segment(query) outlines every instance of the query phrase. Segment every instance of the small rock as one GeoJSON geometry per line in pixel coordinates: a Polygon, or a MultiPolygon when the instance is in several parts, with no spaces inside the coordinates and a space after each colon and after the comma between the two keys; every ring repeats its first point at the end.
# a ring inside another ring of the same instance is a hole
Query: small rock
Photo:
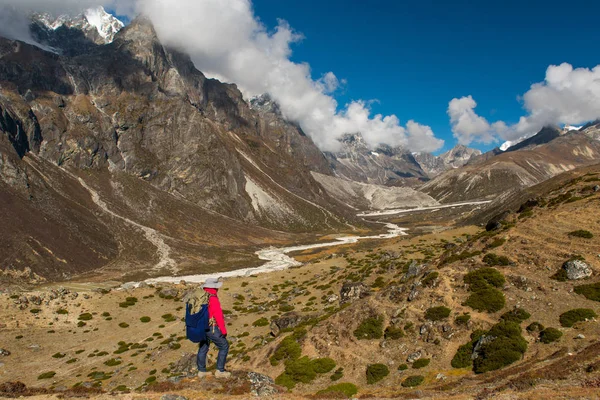
{"type": "Polygon", "coordinates": [[[279,392],[275,385],[274,380],[268,376],[264,375],[254,372],[249,372],[247,376],[251,384],[251,393],[255,396],[262,397],[273,396],[279,392]]]}
{"type": "Polygon", "coordinates": [[[439,372],[436,376],[436,380],[446,380],[447,378],[444,374],[440,373],[439,372]]]}
{"type": "Polygon", "coordinates": [[[585,336],[583,334],[579,334],[574,338],[577,339],[585,339],[585,336]]]}
{"type": "Polygon", "coordinates": [[[364,298],[370,295],[370,291],[368,287],[364,283],[360,282],[350,282],[343,285],[340,291],[340,304],[351,302],[364,298]]]}
{"type": "Polygon", "coordinates": [[[10,356],[11,352],[5,349],[1,348],[0,349],[0,356],[10,356]]]}
{"type": "Polygon", "coordinates": [[[305,317],[302,316],[295,312],[290,312],[285,314],[279,318],[273,320],[270,326],[272,335],[277,336],[281,330],[288,329],[293,329],[305,320],[305,317]]]}
{"type": "Polygon", "coordinates": [[[590,267],[584,262],[580,260],[569,260],[563,264],[562,268],[566,271],[568,280],[576,280],[586,278],[592,275],[592,271],[590,267]]]}
{"type": "Polygon", "coordinates": [[[595,185],[593,188],[594,192],[596,192],[600,191],[600,185],[595,185]]]}
{"type": "Polygon", "coordinates": [[[421,358],[422,354],[423,354],[421,350],[419,350],[410,354],[409,355],[406,360],[409,363],[411,363],[415,361],[420,358],[421,358]]]}
{"type": "Polygon", "coordinates": [[[31,350],[36,352],[41,350],[41,346],[37,344],[32,344],[27,347],[28,349],[32,349],[31,350]]]}
{"type": "Polygon", "coordinates": [[[165,394],[160,397],[160,400],[189,400],[186,397],[174,394],[165,394]]]}
{"type": "Polygon", "coordinates": [[[334,294],[330,296],[329,297],[327,300],[329,303],[333,303],[339,300],[339,297],[336,295],[334,294]]]}

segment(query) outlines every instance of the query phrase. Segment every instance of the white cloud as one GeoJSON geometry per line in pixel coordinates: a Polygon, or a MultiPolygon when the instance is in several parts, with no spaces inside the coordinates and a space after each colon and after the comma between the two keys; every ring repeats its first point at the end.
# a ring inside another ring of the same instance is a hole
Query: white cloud
{"type": "Polygon", "coordinates": [[[303,36],[294,31],[285,21],[279,19],[277,28],[271,32],[256,18],[249,0],[147,0],[138,2],[139,10],[152,20],[162,41],[170,45],[179,47],[190,54],[197,67],[207,75],[237,84],[247,97],[268,92],[278,103],[286,118],[299,122],[303,129],[322,150],[336,150],[339,146],[338,138],[345,133],[360,132],[370,145],[381,143],[409,146],[415,151],[434,150],[442,146],[443,141],[436,139],[430,130],[424,129],[426,135],[419,139],[413,128],[412,134],[402,125],[396,116],[371,115],[369,103],[357,99],[338,112],[338,103],[330,94],[346,84],[344,80],[339,80],[333,72],[326,73],[320,79],[312,80],[310,66],[304,63],[295,63],[290,60],[292,44],[302,40],[303,36]]]}
{"type": "Polygon", "coordinates": [[[473,142],[490,143],[499,139],[507,141],[519,141],[534,135],[545,126],[569,124],[576,125],[600,118],[600,64],[592,69],[584,68],[574,69],[568,62],[557,66],[553,64],[547,68],[545,81],[533,84],[530,88],[521,98],[527,114],[519,118],[517,123],[509,125],[501,121],[491,124],[484,118],[476,114],[474,110],[476,104],[471,96],[456,98],[450,101],[448,111],[454,135],[461,143],[468,144],[473,142]]]}
{"type": "MultiPolygon", "coordinates": [[[[345,86],[346,82],[331,72],[326,73],[318,79],[312,79],[310,66],[305,63],[295,63],[290,60],[292,52],[291,45],[302,40],[303,36],[292,29],[286,21],[280,19],[276,28],[271,32],[255,17],[251,0],[0,0],[0,10],[10,9],[14,15],[27,15],[30,11],[74,14],[99,3],[110,8],[117,8],[120,13],[131,15],[132,9],[149,17],[163,43],[176,47],[190,54],[197,67],[207,75],[228,82],[236,83],[246,97],[267,93],[279,103],[284,116],[299,123],[302,128],[322,150],[335,150],[339,148],[338,138],[347,133],[360,132],[368,144],[374,146],[380,143],[405,146],[414,151],[435,151],[443,145],[443,141],[436,138],[430,128],[411,121],[404,127],[395,115],[372,115],[370,102],[361,100],[352,101],[340,110],[332,93],[345,86]]],[[[4,32],[11,31],[13,38],[26,40],[27,31],[21,17],[21,32],[14,26],[5,25],[4,32]]]]}

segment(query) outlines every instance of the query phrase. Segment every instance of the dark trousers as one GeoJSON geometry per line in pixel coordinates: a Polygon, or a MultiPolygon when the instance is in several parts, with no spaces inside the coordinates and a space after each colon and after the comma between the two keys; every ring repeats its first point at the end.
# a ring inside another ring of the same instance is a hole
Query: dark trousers
{"type": "Polygon", "coordinates": [[[211,327],[207,333],[207,340],[199,343],[199,349],[197,355],[197,366],[199,371],[206,372],[206,360],[209,349],[209,346],[212,341],[219,350],[217,358],[217,370],[222,372],[225,371],[225,365],[227,356],[229,349],[229,344],[225,336],[221,332],[217,326],[211,327]]]}

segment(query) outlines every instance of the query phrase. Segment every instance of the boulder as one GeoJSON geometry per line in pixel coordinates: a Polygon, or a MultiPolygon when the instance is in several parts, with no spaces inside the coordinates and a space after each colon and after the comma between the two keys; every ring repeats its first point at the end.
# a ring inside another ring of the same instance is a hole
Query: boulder
{"type": "Polygon", "coordinates": [[[564,263],[562,267],[566,272],[568,280],[576,280],[586,278],[592,275],[592,271],[590,267],[584,262],[580,260],[571,260],[564,263]]]}
{"type": "Polygon", "coordinates": [[[5,349],[1,348],[0,349],[0,356],[8,356],[12,353],[11,352],[5,349]]]}
{"type": "Polygon", "coordinates": [[[362,282],[350,282],[343,285],[340,291],[340,304],[343,304],[355,301],[366,297],[370,295],[370,289],[362,282]]]}
{"type": "Polygon", "coordinates": [[[412,301],[416,299],[419,294],[419,290],[418,289],[420,285],[420,283],[414,283],[411,288],[411,290],[409,294],[407,299],[408,301],[412,301]]]}
{"type": "Polygon", "coordinates": [[[420,359],[424,353],[420,350],[417,351],[410,354],[409,355],[406,360],[408,363],[412,363],[418,359],[420,359]]]}
{"type": "Polygon", "coordinates": [[[165,394],[160,397],[160,400],[187,400],[189,399],[185,397],[180,395],[174,394],[165,394]]]}
{"type": "Polygon", "coordinates": [[[504,212],[495,216],[491,219],[490,219],[486,225],[486,231],[491,231],[498,230],[502,228],[502,222],[511,214],[507,211],[504,212]]]}
{"type": "Polygon", "coordinates": [[[195,375],[197,370],[197,354],[191,353],[185,353],[175,364],[172,369],[172,374],[176,375],[191,376],[195,375]]]}
{"type": "Polygon", "coordinates": [[[270,397],[280,392],[275,385],[274,380],[268,376],[254,372],[248,372],[247,377],[251,384],[251,391],[252,395],[259,397],[270,397]]]}
{"type": "Polygon", "coordinates": [[[409,266],[407,271],[404,277],[404,281],[417,276],[420,274],[424,267],[424,265],[420,265],[415,261],[413,260],[409,266]]]}
{"type": "Polygon", "coordinates": [[[487,336],[483,335],[476,342],[472,352],[471,359],[473,360],[479,357],[479,354],[481,349],[483,345],[490,343],[496,339],[496,337],[492,336],[487,336]]]}
{"type": "Polygon", "coordinates": [[[292,329],[298,326],[304,321],[306,317],[304,317],[295,312],[289,312],[278,318],[273,320],[270,326],[272,335],[276,336],[283,330],[288,329],[292,329]]]}

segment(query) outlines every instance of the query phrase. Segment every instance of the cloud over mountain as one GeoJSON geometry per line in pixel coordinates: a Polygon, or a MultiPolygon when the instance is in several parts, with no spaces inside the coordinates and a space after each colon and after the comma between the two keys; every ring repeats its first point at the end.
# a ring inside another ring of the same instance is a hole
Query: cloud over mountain
{"type": "Polygon", "coordinates": [[[473,142],[490,143],[499,140],[512,141],[532,136],[545,126],[566,124],[573,125],[581,124],[596,119],[600,117],[600,64],[592,69],[584,68],[575,68],[566,62],[559,65],[552,65],[547,68],[544,82],[534,83],[530,88],[521,98],[527,114],[521,117],[517,123],[509,125],[502,121],[490,123],[475,112],[476,103],[471,96],[452,99],[449,104],[448,111],[454,135],[462,144],[469,144],[473,142]]]}
{"type": "Polygon", "coordinates": [[[62,0],[0,0],[0,7],[10,8],[12,13],[20,16],[20,20],[0,30],[0,34],[23,40],[27,35],[23,17],[30,11],[61,13],[66,12],[75,13],[100,2],[113,9],[118,8],[119,13],[140,13],[149,17],[154,24],[160,38],[165,44],[176,47],[190,54],[197,68],[209,76],[237,84],[247,97],[267,93],[278,102],[285,117],[298,123],[322,150],[337,150],[339,145],[337,139],[346,133],[360,132],[367,143],[374,146],[381,143],[406,146],[414,151],[433,151],[442,148],[444,141],[435,137],[430,127],[410,121],[404,126],[395,115],[373,115],[369,101],[355,100],[343,107],[339,106],[333,95],[336,90],[346,83],[331,71],[318,78],[313,78],[309,64],[291,61],[292,50],[291,45],[302,40],[303,36],[297,32],[284,20],[279,20],[276,28],[271,31],[256,17],[250,0],[62,0]]]}

